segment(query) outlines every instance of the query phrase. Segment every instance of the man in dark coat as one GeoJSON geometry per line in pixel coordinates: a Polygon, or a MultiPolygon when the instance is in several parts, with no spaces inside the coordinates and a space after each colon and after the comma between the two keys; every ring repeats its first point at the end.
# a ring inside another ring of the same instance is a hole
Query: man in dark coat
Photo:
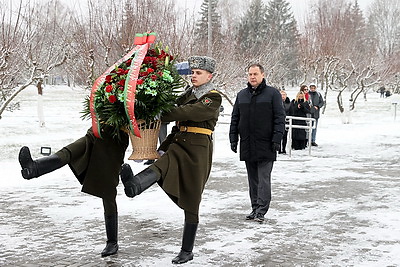
{"type": "Polygon", "coordinates": [[[285,126],[285,113],[280,92],[276,89],[267,85],[264,76],[264,68],[259,64],[253,64],[248,67],[248,83],[247,88],[241,90],[238,94],[233,108],[229,135],[232,151],[236,153],[240,135],[240,160],[245,162],[248,175],[249,189],[252,211],[246,218],[248,220],[254,220],[260,223],[264,222],[264,217],[269,208],[271,197],[271,172],[273,167],[273,163],[276,159],[276,154],[279,149],[285,126]]]}
{"type": "Polygon", "coordinates": [[[315,120],[315,127],[312,131],[312,136],[311,145],[314,146],[319,146],[316,142],[316,136],[317,132],[318,122],[320,115],[320,109],[324,106],[325,102],[322,96],[317,90],[316,85],[312,82],[309,86],[310,91],[309,94],[310,96],[309,100],[311,105],[311,115],[315,120]]]}
{"type": "Polygon", "coordinates": [[[129,164],[123,164],[121,172],[121,179],[125,187],[125,192],[128,197],[133,197],[141,193],[153,184],[157,182],[173,201],[184,210],[185,218],[181,251],[171,262],[175,264],[184,263],[194,258],[192,252],[199,219],[199,207],[203,190],[208,179],[212,163],[212,153],[213,149],[212,134],[216,124],[222,99],[220,94],[215,90],[211,80],[215,65],[215,60],[208,57],[193,56],[189,58],[189,65],[192,71],[192,87],[189,87],[177,101],[177,106],[161,118],[162,122],[177,122],[171,133],[159,148],[159,152],[164,154],[157,161],[141,172],[134,176],[129,164]]]}
{"type": "Polygon", "coordinates": [[[52,155],[34,160],[32,159],[29,148],[25,146],[21,148],[19,155],[19,161],[22,169],[21,171],[23,178],[28,179],[36,178],[60,168],[68,164],[74,174],[82,185],[82,192],[90,194],[102,198],[104,210],[104,214],[107,240],[107,245],[101,253],[102,257],[109,256],[117,253],[118,249],[117,239],[118,233],[118,217],[116,199],[117,192],[116,188],[119,182],[119,175],[121,164],[123,163],[125,152],[129,143],[129,138],[127,133],[123,131],[120,132],[120,138],[112,137],[112,129],[107,126],[102,126],[102,138],[95,137],[91,128],[87,132],[85,136],[66,146],[52,155]]]}
{"type": "MultiPolygon", "coordinates": [[[[285,90],[280,90],[281,95],[285,112],[286,117],[287,116],[289,115],[290,105],[291,102],[285,90]]],[[[287,143],[288,129],[285,128],[285,129],[281,144],[281,149],[280,147],[279,153],[286,154],[286,147],[287,143]]]]}

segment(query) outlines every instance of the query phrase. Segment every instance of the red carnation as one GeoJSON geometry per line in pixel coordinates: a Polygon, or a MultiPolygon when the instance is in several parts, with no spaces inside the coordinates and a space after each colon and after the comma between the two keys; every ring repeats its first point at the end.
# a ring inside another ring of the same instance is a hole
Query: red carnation
{"type": "Polygon", "coordinates": [[[144,64],[148,64],[152,62],[153,61],[153,57],[147,56],[146,56],[143,61],[144,64]]]}
{"type": "Polygon", "coordinates": [[[108,99],[110,103],[115,103],[117,99],[115,95],[110,95],[108,99]]]}
{"type": "Polygon", "coordinates": [[[119,89],[120,91],[124,91],[124,87],[120,86],[119,89]]]}
{"type": "Polygon", "coordinates": [[[159,56],[158,54],[158,58],[162,60],[165,59],[165,58],[167,55],[163,49],[160,54],[159,56]]]}
{"type": "Polygon", "coordinates": [[[138,79],[137,82],[138,85],[140,85],[144,83],[144,80],[140,79],[138,79]]]}
{"type": "Polygon", "coordinates": [[[153,68],[148,68],[147,71],[147,73],[151,73],[155,71],[154,70],[153,68]]]}
{"type": "Polygon", "coordinates": [[[151,79],[154,81],[157,79],[157,75],[151,75],[151,79]]]}
{"type": "Polygon", "coordinates": [[[123,75],[125,72],[125,70],[121,68],[118,68],[116,72],[118,75],[123,75]]]}
{"type": "Polygon", "coordinates": [[[112,79],[112,76],[111,75],[107,75],[105,78],[105,82],[107,83],[111,83],[112,79]]]}
{"type": "Polygon", "coordinates": [[[117,84],[121,86],[124,86],[125,84],[125,79],[123,79],[119,81],[118,82],[117,84]]]}
{"type": "Polygon", "coordinates": [[[107,85],[105,89],[106,91],[106,92],[110,93],[113,89],[112,85],[107,85]]]}
{"type": "Polygon", "coordinates": [[[128,66],[130,66],[132,61],[133,60],[129,59],[124,63],[128,66]]]}

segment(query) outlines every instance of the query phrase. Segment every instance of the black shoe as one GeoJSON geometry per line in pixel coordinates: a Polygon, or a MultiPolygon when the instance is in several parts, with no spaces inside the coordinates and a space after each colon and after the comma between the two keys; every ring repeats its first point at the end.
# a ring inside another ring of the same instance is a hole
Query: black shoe
{"type": "Polygon", "coordinates": [[[173,264],[180,264],[185,263],[191,260],[193,260],[193,253],[191,252],[187,252],[183,250],[180,251],[180,252],[172,261],[173,264]]]}
{"type": "Polygon", "coordinates": [[[118,237],[118,214],[116,213],[114,214],[108,215],[104,215],[105,222],[105,226],[107,238],[107,241],[106,246],[101,253],[101,256],[104,257],[116,254],[118,251],[118,245],[117,241],[118,237]]]}
{"type": "Polygon", "coordinates": [[[256,216],[256,212],[253,210],[250,214],[246,216],[246,220],[254,220],[256,216]]]}
{"type": "Polygon", "coordinates": [[[103,257],[105,257],[117,254],[119,246],[118,248],[118,246],[117,241],[111,241],[107,242],[106,246],[102,252],[101,255],[103,257]]]}
{"type": "Polygon", "coordinates": [[[192,250],[193,250],[196,233],[198,225],[197,223],[186,223],[185,221],[183,232],[182,245],[181,249],[179,253],[176,257],[172,259],[172,263],[175,264],[180,264],[185,263],[193,259],[194,256],[192,250]]]}
{"type": "Polygon", "coordinates": [[[124,189],[126,196],[133,198],[135,196],[139,194],[139,189],[136,187],[138,187],[133,181],[134,175],[131,168],[129,164],[123,164],[121,167],[121,173],[120,171],[121,180],[124,186],[124,189]]]}
{"type": "Polygon", "coordinates": [[[144,162],[144,165],[150,165],[154,163],[156,161],[154,160],[146,160],[148,161],[144,162]]]}
{"type": "Polygon", "coordinates": [[[257,215],[256,213],[256,217],[255,215],[254,221],[261,223],[265,222],[264,221],[264,215],[263,215],[259,213],[257,215]]]}
{"type": "Polygon", "coordinates": [[[36,178],[38,175],[37,166],[36,162],[32,159],[29,148],[25,146],[24,146],[20,149],[19,156],[19,162],[22,168],[21,173],[24,179],[29,179],[36,178]]]}
{"type": "Polygon", "coordinates": [[[312,141],[311,146],[316,146],[317,148],[318,144],[314,142],[313,142],[312,141]]]}
{"type": "Polygon", "coordinates": [[[30,151],[28,147],[25,146],[20,149],[19,156],[19,160],[21,167],[21,173],[24,179],[29,179],[36,178],[42,175],[53,171],[60,168],[66,164],[66,162],[63,162],[61,158],[55,154],[34,160],[32,159],[30,151]]]}
{"type": "Polygon", "coordinates": [[[121,167],[121,173],[120,171],[121,180],[124,186],[125,195],[132,198],[140,194],[151,186],[159,180],[161,175],[148,167],[136,175],[134,175],[131,168],[129,164],[123,164],[121,167]]]}

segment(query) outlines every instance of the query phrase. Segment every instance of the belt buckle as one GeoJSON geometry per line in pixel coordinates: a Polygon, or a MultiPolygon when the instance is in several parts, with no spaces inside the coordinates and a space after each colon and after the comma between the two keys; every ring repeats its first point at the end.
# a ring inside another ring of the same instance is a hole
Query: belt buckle
{"type": "Polygon", "coordinates": [[[183,131],[186,132],[188,131],[188,127],[187,126],[183,126],[183,131]]]}

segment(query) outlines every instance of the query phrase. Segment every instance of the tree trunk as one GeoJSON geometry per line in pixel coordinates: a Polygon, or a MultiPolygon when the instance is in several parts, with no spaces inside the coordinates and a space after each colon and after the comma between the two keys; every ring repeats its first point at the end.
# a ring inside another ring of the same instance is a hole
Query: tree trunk
{"type": "Polygon", "coordinates": [[[43,80],[41,79],[40,78],[38,82],[37,82],[38,96],[37,108],[39,123],[39,127],[45,127],[45,123],[43,107],[43,80]]]}

